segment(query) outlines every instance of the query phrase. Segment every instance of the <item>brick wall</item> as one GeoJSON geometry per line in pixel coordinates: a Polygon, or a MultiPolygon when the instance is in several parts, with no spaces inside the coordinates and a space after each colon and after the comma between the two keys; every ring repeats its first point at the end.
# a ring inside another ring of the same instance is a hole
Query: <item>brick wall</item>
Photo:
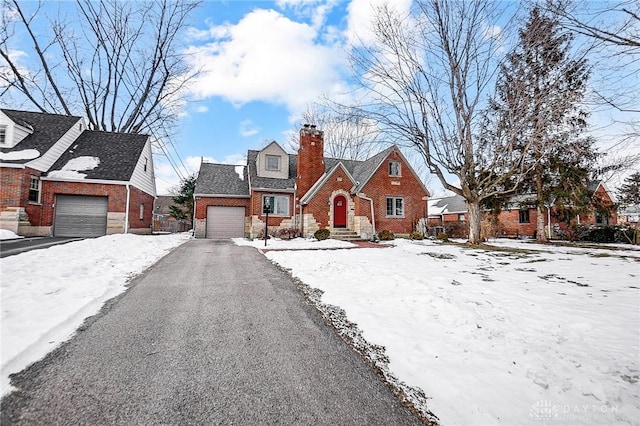
{"type": "Polygon", "coordinates": [[[2,167],[0,170],[0,210],[10,207],[16,207],[28,205],[28,198],[31,175],[40,176],[42,172],[28,168],[23,169],[2,167]]]}
{"type": "Polygon", "coordinates": [[[394,150],[374,174],[361,191],[374,200],[376,231],[389,230],[395,233],[411,233],[414,221],[427,216],[427,194],[420,183],[410,171],[409,167],[398,153],[394,150]],[[404,197],[404,218],[387,218],[386,213],[386,199],[389,196],[404,197]],[[401,162],[401,176],[388,176],[388,164],[390,160],[401,162]]]}
{"type": "Polygon", "coordinates": [[[134,187],[130,186],[129,222],[129,232],[141,234],[151,233],[152,221],[153,217],[154,197],[134,187]],[[143,211],[142,220],[140,217],[140,205],[144,206],[143,211]]]}
{"type": "Polygon", "coordinates": [[[313,214],[315,220],[320,228],[327,228],[332,226],[333,222],[331,215],[333,198],[339,193],[347,199],[348,208],[347,209],[347,225],[353,222],[355,211],[354,203],[349,193],[349,189],[354,185],[342,168],[338,168],[318,191],[308,202],[304,207],[304,212],[313,214]],[[354,211],[349,208],[354,206],[354,211]]]}
{"type": "Polygon", "coordinates": [[[325,166],[323,158],[324,154],[323,132],[314,128],[306,127],[300,130],[300,147],[298,153],[297,184],[298,196],[301,197],[306,193],[325,172],[325,166]]]}

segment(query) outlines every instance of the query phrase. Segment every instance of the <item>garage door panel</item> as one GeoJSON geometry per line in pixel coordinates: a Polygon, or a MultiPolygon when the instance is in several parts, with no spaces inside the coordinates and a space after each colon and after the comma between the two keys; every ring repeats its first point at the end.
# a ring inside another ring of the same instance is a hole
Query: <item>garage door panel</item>
{"type": "Polygon", "coordinates": [[[237,238],[244,237],[245,207],[235,207],[207,206],[207,221],[206,238],[237,238]]]}
{"type": "Polygon", "coordinates": [[[108,197],[102,197],[65,195],[58,195],[56,198],[54,232],[54,236],[77,237],[92,237],[101,236],[106,234],[108,203],[108,197]]]}

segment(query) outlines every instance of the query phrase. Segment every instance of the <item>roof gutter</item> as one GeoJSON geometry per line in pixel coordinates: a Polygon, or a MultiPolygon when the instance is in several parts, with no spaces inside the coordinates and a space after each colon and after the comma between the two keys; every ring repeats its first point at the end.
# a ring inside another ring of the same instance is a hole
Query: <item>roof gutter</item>
{"type": "Polygon", "coordinates": [[[126,201],[125,220],[124,233],[126,234],[128,233],[129,223],[129,218],[130,198],[130,184],[126,182],[125,188],[126,186],[126,201]]]}

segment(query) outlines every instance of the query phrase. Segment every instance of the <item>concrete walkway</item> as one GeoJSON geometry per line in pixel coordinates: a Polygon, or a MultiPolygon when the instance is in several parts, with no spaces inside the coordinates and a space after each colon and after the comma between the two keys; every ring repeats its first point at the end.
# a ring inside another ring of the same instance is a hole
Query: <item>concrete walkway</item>
{"type": "Polygon", "coordinates": [[[179,247],[134,282],[131,289],[104,309],[102,314],[89,320],[74,338],[43,360],[16,376],[13,383],[21,389],[2,400],[2,424],[277,424],[363,424],[397,425],[420,424],[363,362],[323,321],[315,309],[307,304],[289,278],[271,264],[255,249],[212,240],[193,240],[179,247]]]}

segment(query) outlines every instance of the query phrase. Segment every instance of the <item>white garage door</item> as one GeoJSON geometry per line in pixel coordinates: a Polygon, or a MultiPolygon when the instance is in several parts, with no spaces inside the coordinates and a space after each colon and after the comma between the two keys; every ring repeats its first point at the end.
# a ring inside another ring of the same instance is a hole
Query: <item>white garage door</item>
{"type": "Polygon", "coordinates": [[[206,238],[211,238],[215,239],[244,237],[245,207],[233,207],[207,206],[206,238]]]}
{"type": "Polygon", "coordinates": [[[75,237],[94,237],[106,235],[108,198],[104,197],[65,195],[56,195],[55,209],[54,236],[75,237]]]}

